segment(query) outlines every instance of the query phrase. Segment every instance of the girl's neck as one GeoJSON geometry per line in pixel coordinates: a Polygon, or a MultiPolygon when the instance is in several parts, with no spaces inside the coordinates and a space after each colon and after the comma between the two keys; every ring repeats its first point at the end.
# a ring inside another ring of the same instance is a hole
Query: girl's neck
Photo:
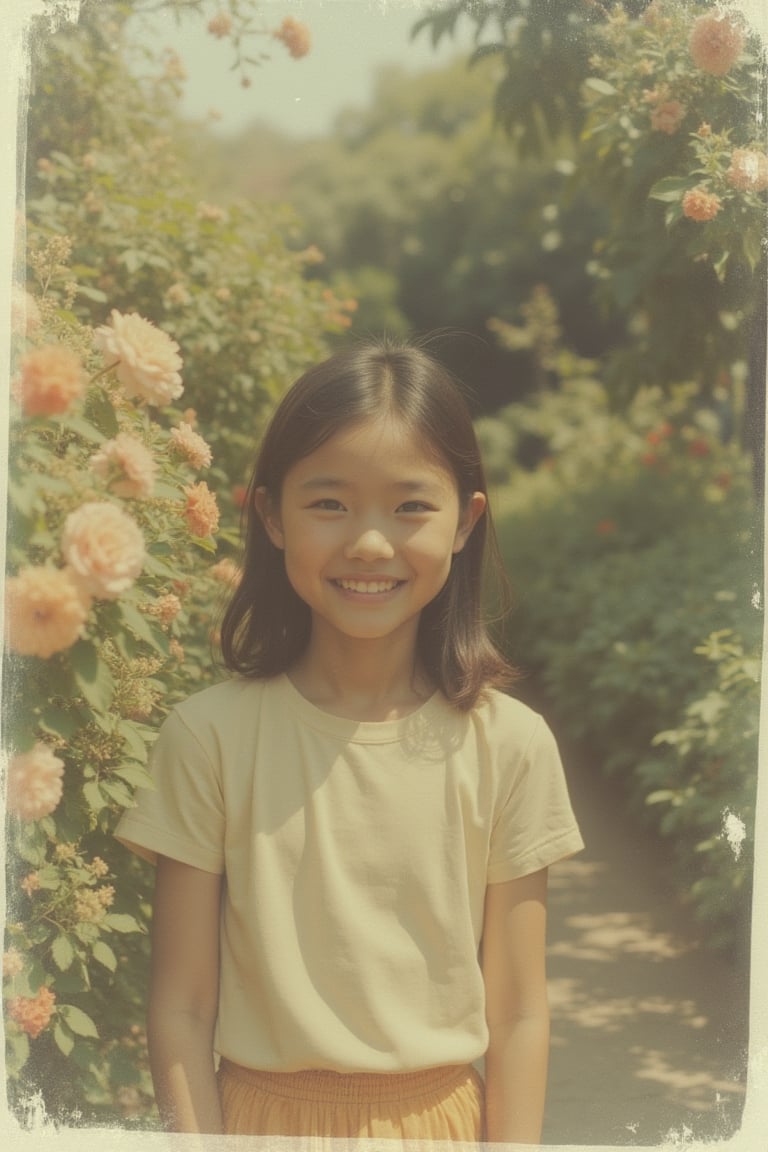
{"type": "Polygon", "coordinates": [[[300,693],[314,705],[333,714],[362,721],[380,721],[400,718],[419,708],[435,689],[418,668],[413,646],[392,645],[387,647],[378,642],[319,643],[311,639],[306,652],[289,671],[289,678],[300,693]]]}

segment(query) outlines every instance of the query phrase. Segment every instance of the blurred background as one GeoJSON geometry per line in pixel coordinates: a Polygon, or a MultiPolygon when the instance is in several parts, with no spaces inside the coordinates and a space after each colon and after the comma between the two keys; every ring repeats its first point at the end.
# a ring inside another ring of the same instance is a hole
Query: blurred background
{"type": "Polygon", "coordinates": [[[708,3],[488,0],[370,4],[360,0],[105,0],[83,3],[76,23],[31,22],[24,210],[19,212],[13,349],[23,384],[19,409],[12,408],[9,573],[59,561],[59,531],[67,514],[100,494],[88,467],[95,448],[127,432],[155,454],[164,482],[140,501],[110,479],[101,493],[122,501],[143,530],[151,560],[127,597],[95,605],[77,644],[10,646],[9,746],[54,748],[65,768],[61,803],[13,824],[9,850],[12,905],[4,967],[11,1098],[40,1087],[50,1112],[144,1128],[155,1123],[142,1034],[151,876],[111,841],[111,829],[142,775],[154,732],[170,705],[222,673],[208,655],[222,596],[238,565],[238,519],[257,437],[276,400],[305,367],[347,340],[385,332],[397,337],[431,336],[431,349],[461,380],[472,408],[492,490],[499,543],[513,589],[513,610],[497,636],[523,673],[518,692],[546,714],[595,803],[605,793],[663,866],[669,897],[695,939],[745,980],[750,931],[762,617],[762,528],[765,367],[766,51],[753,22],[708,3]],[[94,350],[93,333],[114,312],[143,316],[180,346],[185,399],[151,411],[125,397],[94,350]],[[212,449],[202,485],[217,511],[182,540],[174,513],[191,483],[168,445],[184,424],[212,449]],[[89,386],[75,400],[24,402],[34,352],[53,343],[79,355],[89,386]]]}

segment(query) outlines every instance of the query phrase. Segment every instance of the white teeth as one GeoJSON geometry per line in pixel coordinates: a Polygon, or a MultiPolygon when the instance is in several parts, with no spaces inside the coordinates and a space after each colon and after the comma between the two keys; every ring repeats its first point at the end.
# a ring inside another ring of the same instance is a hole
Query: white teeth
{"type": "Polygon", "coordinates": [[[359,593],[371,594],[388,592],[394,589],[398,585],[398,580],[376,581],[369,582],[345,579],[339,579],[338,583],[343,589],[359,593]]]}

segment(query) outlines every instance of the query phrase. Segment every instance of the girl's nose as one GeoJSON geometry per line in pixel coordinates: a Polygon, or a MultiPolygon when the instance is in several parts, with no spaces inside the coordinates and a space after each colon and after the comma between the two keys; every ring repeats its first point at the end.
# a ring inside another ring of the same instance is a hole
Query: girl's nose
{"type": "Polygon", "coordinates": [[[367,562],[380,559],[391,559],[394,555],[394,550],[388,539],[378,529],[370,528],[360,534],[345,547],[345,556],[349,559],[360,559],[367,562]]]}

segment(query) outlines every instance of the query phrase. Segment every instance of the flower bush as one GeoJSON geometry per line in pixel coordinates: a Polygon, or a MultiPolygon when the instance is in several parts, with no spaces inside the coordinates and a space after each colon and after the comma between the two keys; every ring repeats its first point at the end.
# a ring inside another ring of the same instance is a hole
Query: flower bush
{"type": "MultiPolygon", "coordinates": [[[[188,455],[170,452],[174,433],[129,396],[116,363],[104,369],[101,336],[64,314],[44,291],[35,302],[39,348],[57,348],[56,356],[46,362],[28,343],[26,324],[16,333],[16,355],[21,364],[35,363],[40,393],[47,389],[46,364],[53,380],[59,380],[61,363],[77,363],[81,384],[65,407],[29,408],[22,394],[11,402],[9,575],[6,585],[6,730],[10,755],[7,776],[8,843],[10,864],[8,937],[3,992],[6,1003],[7,1064],[13,1097],[41,1086],[49,1106],[94,1106],[109,1088],[109,1063],[122,1048],[120,1029],[127,1017],[137,1023],[142,1012],[114,982],[131,951],[122,942],[132,935],[145,940],[147,912],[139,867],[126,868],[110,831],[135,786],[145,781],[147,752],[159,717],[186,685],[179,643],[183,637],[201,667],[207,662],[199,627],[190,634],[190,614],[174,590],[181,574],[207,601],[215,600],[216,578],[210,573],[216,498],[206,487],[205,516],[197,516],[193,536],[186,520],[187,490],[194,487],[195,464],[188,455]],[[73,1082],[67,1099],[52,1099],[37,1078],[66,1057],[74,1060],[82,1083],[73,1082]]],[[[150,1098],[147,1070],[138,1062],[129,1076],[145,1107],[150,1098]]],[[[174,352],[175,393],[181,390],[180,357],[174,352]]]]}
{"type": "MultiPolygon", "coordinates": [[[[21,1114],[28,1096],[41,1096],[48,1115],[61,1122],[155,1125],[144,1031],[152,870],[119,845],[111,833],[137,786],[148,782],[147,755],[160,722],[172,705],[221,674],[211,654],[219,608],[237,572],[237,495],[268,408],[311,359],[319,358],[345,309],[304,278],[305,260],[288,247],[294,218],[278,207],[210,204],[195,187],[193,160],[185,156],[186,131],[174,112],[183,69],[175,55],[156,58],[160,72],[139,78],[127,66],[126,6],[109,2],[84,9],[78,24],[35,39],[32,64],[36,89],[29,116],[27,218],[18,244],[26,243],[27,284],[14,287],[4,697],[7,750],[8,902],[3,978],[10,1104],[21,1114]]],[[[215,25],[238,52],[247,6],[225,4],[233,23],[215,25]]]]}
{"type": "Polygon", "coordinates": [[[719,413],[694,384],[676,387],[668,397],[658,387],[640,390],[624,415],[616,411],[592,366],[561,354],[559,388],[502,410],[498,419],[520,454],[533,437],[538,447],[535,467],[513,463],[496,498],[498,535],[517,601],[504,641],[513,660],[529,674],[528,692],[543,694],[567,753],[620,780],[635,817],[670,839],[676,863],[671,880],[701,918],[703,938],[717,946],[744,947],[749,919],[749,874],[754,833],[761,614],[754,590],[761,584],[759,516],[751,490],[749,458],[727,432],[727,408],[719,413]],[[738,861],[719,837],[726,807],[744,823],[744,849],[738,861]]]}
{"type": "MultiPolygon", "coordinates": [[[[738,13],[707,10],[669,0],[656,0],[636,19],[617,6],[595,32],[595,49],[584,89],[587,109],[579,168],[580,177],[599,187],[613,215],[610,231],[596,253],[591,267],[603,306],[635,314],[635,348],[616,358],[611,380],[638,383],[682,379],[694,372],[706,388],[712,388],[722,366],[749,347],[751,318],[759,314],[765,275],[763,254],[768,166],[760,109],[765,70],[765,48],[738,13]],[[701,333],[701,340],[691,341],[690,333],[701,333]]],[[[752,386],[759,391],[763,385],[758,377],[752,386]]]]}

